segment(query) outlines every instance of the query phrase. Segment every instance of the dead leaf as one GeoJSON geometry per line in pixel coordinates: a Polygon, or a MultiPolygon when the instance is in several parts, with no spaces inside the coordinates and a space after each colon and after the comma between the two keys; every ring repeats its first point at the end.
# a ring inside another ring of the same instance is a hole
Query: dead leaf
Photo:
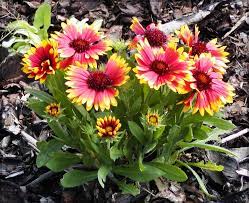
{"type": "Polygon", "coordinates": [[[249,177],[249,171],[248,170],[243,168],[240,168],[237,170],[236,171],[239,175],[249,177]]]}
{"type": "Polygon", "coordinates": [[[26,3],[30,8],[37,9],[41,3],[37,1],[24,1],[24,3],[26,3]]]}
{"type": "Polygon", "coordinates": [[[143,6],[141,1],[135,1],[125,0],[118,4],[119,9],[124,13],[130,16],[141,16],[143,15],[145,11],[144,6],[143,6]]]}
{"type": "Polygon", "coordinates": [[[117,40],[121,39],[122,35],[122,31],[123,27],[122,25],[115,25],[113,26],[109,29],[107,31],[106,36],[110,39],[114,41],[117,40]]]}
{"type": "Polygon", "coordinates": [[[158,188],[159,192],[156,196],[157,197],[159,197],[167,199],[173,202],[179,202],[179,203],[187,201],[186,200],[186,196],[184,192],[182,187],[178,183],[171,181],[169,181],[164,178],[159,178],[155,180],[155,182],[158,188]]]}
{"type": "Polygon", "coordinates": [[[237,173],[236,174],[236,170],[238,170],[239,163],[238,162],[235,158],[225,155],[221,153],[219,153],[212,151],[207,151],[207,156],[209,160],[219,165],[223,165],[224,167],[224,171],[223,169],[222,174],[229,180],[238,180],[239,177],[237,173]]]}
{"type": "Polygon", "coordinates": [[[16,82],[20,81],[21,78],[23,78],[24,74],[21,70],[21,56],[17,55],[12,55],[14,56],[8,56],[0,65],[0,86],[4,84],[4,80],[5,81],[11,80],[12,82],[16,82]]]}
{"type": "Polygon", "coordinates": [[[151,0],[149,1],[150,3],[151,10],[154,15],[160,19],[160,18],[164,4],[164,1],[162,0],[151,0]]]}

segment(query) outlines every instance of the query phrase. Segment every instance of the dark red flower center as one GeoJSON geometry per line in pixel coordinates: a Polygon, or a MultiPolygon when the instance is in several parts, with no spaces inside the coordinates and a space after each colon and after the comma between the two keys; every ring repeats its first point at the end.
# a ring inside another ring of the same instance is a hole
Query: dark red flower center
{"type": "Polygon", "coordinates": [[[52,106],[51,108],[50,106],[50,110],[52,114],[56,114],[57,113],[59,109],[58,110],[58,106],[52,106]]]}
{"type": "Polygon", "coordinates": [[[74,49],[77,53],[81,53],[85,51],[89,50],[90,46],[90,43],[88,41],[81,39],[77,39],[73,40],[73,41],[69,43],[69,46],[74,49]]]}
{"type": "Polygon", "coordinates": [[[110,137],[112,135],[113,137],[114,133],[113,133],[117,125],[115,123],[111,122],[112,123],[108,123],[102,126],[103,130],[104,128],[106,132],[104,134],[103,132],[103,137],[110,137]]]}
{"type": "Polygon", "coordinates": [[[205,73],[201,72],[196,72],[194,75],[195,80],[196,78],[197,87],[199,91],[206,90],[210,88],[211,80],[209,76],[205,73]]]}
{"type": "Polygon", "coordinates": [[[206,53],[208,51],[206,47],[206,43],[201,41],[197,42],[192,45],[192,54],[193,56],[198,55],[200,55],[202,53],[206,53]]]}
{"type": "Polygon", "coordinates": [[[100,71],[94,71],[96,72],[91,72],[87,80],[88,87],[97,91],[102,91],[111,85],[112,85],[112,81],[108,75],[100,71]]]}
{"type": "Polygon", "coordinates": [[[169,67],[165,62],[157,60],[156,60],[154,61],[153,61],[151,65],[151,69],[155,72],[160,75],[164,75],[169,72],[169,67]]]}
{"type": "Polygon", "coordinates": [[[151,46],[157,46],[155,47],[161,46],[166,43],[167,39],[166,33],[165,35],[162,31],[161,31],[158,29],[148,29],[150,30],[146,30],[145,34],[145,38],[146,37],[148,41],[151,46]]]}
{"type": "Polygon", "coordinates": [[[41,66],[44,71],[47,70],[51,69],[49,68],[51,65],[50,59],[46,59],[48,60],[45,60],[41,62],[41,66]]]}

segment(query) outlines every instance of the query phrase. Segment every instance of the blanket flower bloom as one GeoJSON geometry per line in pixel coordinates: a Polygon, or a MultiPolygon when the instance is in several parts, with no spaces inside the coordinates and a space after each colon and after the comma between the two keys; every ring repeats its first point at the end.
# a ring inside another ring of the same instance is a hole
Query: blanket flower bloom
{"type": "Polygon", "coordinates": [[[47,105],[45,109],[45,112],[49,115],[53,117],[57,117],[59,116],[61,112],[60,111],[60,104],[54,103],[50,103],[52,104],[47,105]]]}
{"type": "Polygon", "coordinates": [[[62,68],[68,67],[69,65],[73,64],[77,61],[84,64],[88,64],[90,66],[96,67],[97,65],[96,60],[98,60],[100,55],[104,55],[106,51],[110,50],[111,43],[107,40],[103,40],[104,36],[99,30],[101,25],[100,21],[96,21],[89,25],[84,21],[77,21],[76,19],[72,19],[67,21],[67,23],[62,23],[63,33],[55,32],[55,35],[51,35],[58,43],[58,52],[62,58],[66,58],[61,63],[62,68]]]}
{"type": "Polygon", "coordinates": [[[145,28],[140,24],[139,20],[135,17],[133,17],[132,22],[132,26],[131,24],[130,28],[136,35],[130,44],[130,48],[136,48],[137,45],[140,40],[142,40],[142,41],[146,38],[151,46],[154,47],[160,47],[165,45],[172,41],[173,41],[173,39],[170,35],[166,35],[163,31],[160,30],[160,24],[154,25],[156,24],[152,23],[145,28]]]}
{"type": "Polygon", "coordinates": [[[225,71],[224,67],[227,67],[226,63],[230,61],[226,58],[228,57],[229,53],[225,51],[226,46],[221,46],[217,44],[217,39],[214,39],[208,42],[201,41],[199,38],[199,30],[197,26],[195,27],[195,31],[196,32],[192,33],[187,25],[180,27],[180,31],[176,31],[177,35],[184,45],[186,45],[189,49],[189,54],[193,56],[199,55],[203,53],[209,53],[216,59],[215,64],[216,71],[218,71],[222,73],[222,75],[225,71]]]}
{"type": "Polygon", "coordinates": [[[55,72],[57,68],[58,70],[58,59],[57,44],[55,41],[51,40],[45,40],[40,43],[40,44],[36,45],[36,47],[32,47],[24,56],[22,63],[23,66],[22,71],[27,74],[29,78],[35,78],[35,80],[40,80],[41,84],[42,82],[43,84],[46,79],[47,75],[56,73],[55,72]]]}
{"type": "Polygon", "coordinates": [[[115,54],[113,54],[108,61],[104,69],[105,70],[87,70],[76,66],[72,66],[67,73],[67,80],[66,85],[70,88],[66,91],[69,93],[68,96],[72,101],[77,103],[82,104],[86,103],[86,109],[89,110],[94,106],[95,110],[101,109],[102,112],[106,109],[110,110],[110,105],[117,106],[117,102],[115,98],[119,93],[116,87],[120,86],[126,82],[129,77],[127,74],[130,69],[124,59],[123,59],[115,54]]]}
{"type": "Polygon", "coordinates": [[[232,103],[234,94],[233,90],[234,90],[232,86],[222,81],[222,77],[221,73],[214,71],[215,62],[210,54],[202,54],[198,57],[200,58],[196,57],[195,69],[193,71],[193,75],[196,80],[188,85],[192,90],[188,98],[183,101],[184,107],[184,111],[188,111],[191,107],[193,109],[192,113],[194,114],[199,111],[202,116],[205,114],[205,111],[211,115],[215,112],[218,112],[220,108],[224,106],[224,104],[228,103],[232,103]]]}
{"type": "Polygon", "coordinates": [[[117,118],[111,116],[107,117],[106,116],[103,118],[98,118],[96,123],[96,127],[98,131],[98,135],[101,137],[106,138],[111,138],[115,137],[117,133],[121,127],[121,124],[119,119],[115,119],[117,118]]]}
{"type": "Polygon", "coordinates": [[[152,88],[158,90],[161,86],[166,84],[172,90],[176,92],[182,93],[186,93],[184,88],[185,84],[185,81],[191,81],[192,79],[191,67],[190,63],[183,61],[184,53],[180,50],[176,50],[176,48],[170,47],[163,48],[159,49],[158,48],[154,49],[151,47],[147,40],[143,41],[145,42],[141,42],[138,46],[138,52],[135,56],[138,66],[134,70],[138,79],[139,79],[141,83],[146,83],[152,88]]]}
{"type": "Polygon", "coordinates": [[[153,111],[149,110],[146,115],[146,123],[147,125],[155,127],[159,127],[161,125],[162,119],[162,118],[157,111],[153,111]]]}

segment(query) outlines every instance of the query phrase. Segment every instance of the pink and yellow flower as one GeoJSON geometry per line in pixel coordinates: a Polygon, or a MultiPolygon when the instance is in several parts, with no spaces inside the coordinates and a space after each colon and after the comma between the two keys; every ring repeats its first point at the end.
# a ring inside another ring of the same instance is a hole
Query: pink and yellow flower
{"type": "Polygon", "coordinates": [[[44,40],[39,44],[35,47],[32,47],[24,56],[22,63],[23,66],[22,71],[27,74],[29,78],[35,78],[35,80],[40,80],[41,84],[42,83],[46,80],[47,75],[56,73],[55,72],[57,68],[58,70],[58,59],[57,44],[55,41],[51,40],[44,40]]]}
{"type": "Polygon", "coordinates": [[[218,112],[220,108],[224,106],[224,104],[233,102],[234,93],[233,92],[233,87],[227,83],[222,80],[222,73],[214,71],[215,63],[215,59],[209,54],[202,54],[198,57],[200,58],[196,57],[195,68],[192,72],[195,79],[196,80],[188,85],[191,90],[189,97],[183,101],[184,107],[184,111],[188,111],[190,109],[194,110],[191,112],[194,114],[199,111],[202,116],[207,112],[212,116],[214,112],[218,112]]]}
{"type": "Polygon", "coordinates": [[[55,31],[56,35],[52,35],[55,40],[58,41],[58,51],[61,57],[65,59],[60,63],[63,68],[70,66],[69,65],[73,64],[77,61],[81,63],[89,65],[95,67],[97,66],[96,60],[98,60],[100,55],[104,55],[107,51],[111,49],[110,47],[111,43],[107,40],[103,40],[104,36],[99,30],[100,26],[99,27],[99,22],[96,21],[90,25],[85,22],[72,20],[68,20],[67,23],[62,23],[63,33],[57,32],[55,31]]]}
{"type": "Polygon", "coordinates": [[[165,45],[172,41],[173,41],[173,39],[170,35],[166,35],[163,31],[160,30],[161,28],[160,24],[154,25],[156,24],[152,23],[145,28],[140,24],[139,20],[135,17],[133,17],[132,22],[132,26],[131,24],[130,28],[136,35],[132,41],[129,46],[131,48],[136,48],[139,41],[142,40],[142,41],[146,38],[151,46],[154,47],[160,47],[165,45]]]}
{"type": "Polygon", "coordinates": [[[86,103],[86,109],[89,110],[94,106],[95,110],[101,109],[103,111],[106,109],[110,109],[110,106],[117,106],[117,102],[115,98],[119,93],[116,87],[120,86],[126,82],[129,77],[127,74],[130,69],[124,59],[123,59],[115,54],[113,54],[108,61],[104,69],[105,70],[88,70],[81,68],[83,67],[72,66],[67,73],[67,80],[66,85],[70,88],[66,91],[69,93],[68,96],[73,102],[80,104],[86,103]]]}
{"type": "Polygon", "coordinates": [[[171,90],[176,91],[180,93],[186,93],[185,88],[184,90],[185,85],[185,81],[192,81],[192,77],[191,68],[192,68],[189,62],[184,61],[185,56],[182,50],[176,50],[176,47],[166,47],[165,49],[161,48],[160,49],[156,48],[152,48],[149,44],[147,40],[143,41],[145,42],[141,42],[138,46],[138,52],[135,56],[138,66],[134,70],[138,79],[139,79],[141,83],[146,83],[151,87],[149,88],[159,89],[161,86],[166,84],[171,90]]]}
{"type": "Polygon", "coordinates": [[[208,42],[201,41],[199,38],[199,30],[197,26],[195,26],[195,31],[194,33],[190,31],[189,27],[187,25],[180,27],[180,31],[176,31],[177,35],[184,45],[186,45],[189,49],[189,54],[193,56],[199,55],[202,53],[210,53],[216,59],[215,63],[217,71],[221,72],[223,74],[225,71],[226,63],[230,61],[226,58],[229,54],[229,53],[225,51],[226,46],[222,46],[218,44],[217,43],[217,39],[214,39],[208,42]]]}

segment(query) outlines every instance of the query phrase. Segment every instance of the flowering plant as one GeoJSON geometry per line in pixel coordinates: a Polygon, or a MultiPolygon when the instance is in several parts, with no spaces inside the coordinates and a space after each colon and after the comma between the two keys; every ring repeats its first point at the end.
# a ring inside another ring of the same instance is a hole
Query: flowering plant
{"type": "MultiPolygon", "coordinates": [[[[46,86],[47,92],[34,89],[26,89],[33,97],[29,98],[28,106],[40,116],[47,119],[48,124],[53,132],[53,138],[38,143],[39,153],[37,157],[37,167],[45,166],[56,172],[66,171],[60,183],[65,187],[74,187],[92,180],[97,179],[103,188],[107,176],[118,185],[123,192],[135,195],[139,193],[139,182],[146,182],[161,177],[180,182],[187,180],[187,176],[183,169],[187,168],[193,173],[205,194],[209,194],[199,175],[195,172],[192,166],[210,170],[220,171],[224,168],[211,162],[189,162],[184,157],[184,152],[195,147],[233,155],[229,150],[218,146],[206,143],[212,140],[218,140],[218,135],[230,130],[235,126],[230,122],[222,119],[222,113],[218,111],[227,103],[231,102],[234,95],[232,86],[222,80],[226,67],[228,53],[214,40],[206,42],[200,40],[197,26],[194,33],[186,26],[168,36],[161,29],[159,24],[151,24],[145,28],[140,23],[137,18],[133,18],[131,29],[136,35],[130,42],[121,41],[115,42],[110,41],[101,30],[101,20],[96,20],[90,25],[85,18],[81,21],[71,17],[66,23],[62,23],[62,31],[56,32],[48,39],[47,35],[25,53],[22,63],[24,72],[31,78],[38,80],[46,86]]],[[[48,10],[37,10],[45,15],[48,10]]]]}

